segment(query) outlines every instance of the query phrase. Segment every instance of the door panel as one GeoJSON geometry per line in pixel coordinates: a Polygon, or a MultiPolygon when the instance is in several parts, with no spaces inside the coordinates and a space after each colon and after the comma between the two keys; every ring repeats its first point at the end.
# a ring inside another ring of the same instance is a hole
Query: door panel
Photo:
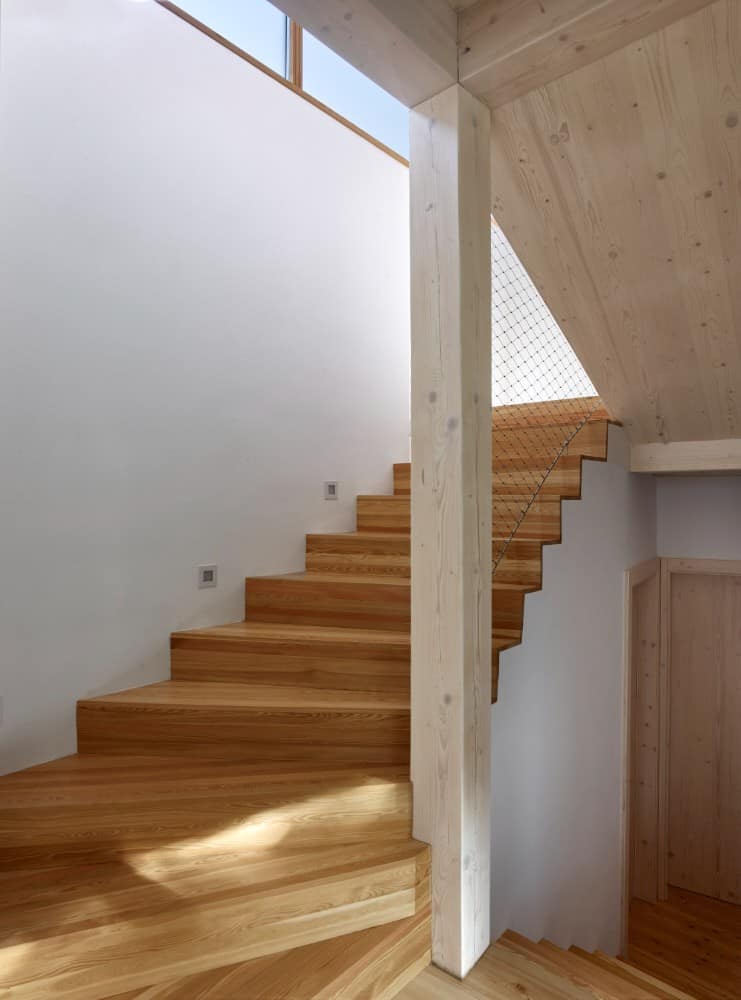
{"type": "Polygon", "coordinates": [[[716,898],[739,901],[739,876],[741,857],[739,830],[739,797],[741,793],[741,604],[741,577],[695,574],[675,574],[671,583],[669,802],[669,883],[716,898]]]}

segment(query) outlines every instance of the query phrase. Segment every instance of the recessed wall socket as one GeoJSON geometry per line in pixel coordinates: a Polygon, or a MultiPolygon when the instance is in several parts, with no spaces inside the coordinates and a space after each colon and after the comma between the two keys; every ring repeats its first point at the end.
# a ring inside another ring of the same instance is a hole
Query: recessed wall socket
{"type": "Polygon", "coordinates": [[[331,482],[324,482],[324,500],[338,500],[338,482],[331,482]]]}
{"type": "Polygon", "coordinates": [[[217,565],[210,565],[208,566],[198,566],[198,585],[199,589],[213,588],[217,586],[217,565]]]}

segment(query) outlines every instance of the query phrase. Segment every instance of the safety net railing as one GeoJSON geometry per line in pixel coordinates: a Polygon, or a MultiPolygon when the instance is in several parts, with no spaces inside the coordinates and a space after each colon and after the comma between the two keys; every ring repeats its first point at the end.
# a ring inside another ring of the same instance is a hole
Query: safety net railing
{"type": "Polygon", "coordinates": [[[591,382],[558,325],[501,229],[492,219],[492,304],[493,350],[492,380],[493,416],[492,441],[494,509],[494,565],[495,569],[528,512],[538,500],[544,483],[575,436],[602,405],[591,382]]]}

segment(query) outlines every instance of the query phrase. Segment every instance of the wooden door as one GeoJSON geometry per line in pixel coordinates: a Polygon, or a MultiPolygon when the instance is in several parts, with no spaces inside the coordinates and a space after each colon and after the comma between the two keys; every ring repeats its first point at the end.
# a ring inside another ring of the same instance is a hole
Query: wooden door
{"type": "Polygon", "coordinates": [[[678,573],[671,576],[670,659],[669,815],[668,874],[672,885],[732,902],[741,903],[741,576],[678,573]]]}

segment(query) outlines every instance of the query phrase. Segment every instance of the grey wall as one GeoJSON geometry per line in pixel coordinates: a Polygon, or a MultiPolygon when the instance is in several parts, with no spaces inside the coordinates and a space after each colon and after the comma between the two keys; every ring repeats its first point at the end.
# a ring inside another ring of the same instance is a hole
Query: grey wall
{"type": "Polygon", "coordinates": [[[694,558],[741,559],[741,476],[682,477],[657,477],[658,552],[661,557],[694,558]]]}
{"type": "Polygon", "coordinates": [[[509,927],[537,940],[545,936],[561,945],[617,952],[620,946],[621,894],[621,833],[623,705],[623,570],[656,554],[655,480],[626,472],[627,449],[623,431],[611,427],[608,463],[584,462],[582,500],[563,502],[563,542],[544,549],[543,591],[526,597],[524,643],[502,655],[498,703],[493,708],[493,852],[492,875],[493,937],[509,927]]]}

